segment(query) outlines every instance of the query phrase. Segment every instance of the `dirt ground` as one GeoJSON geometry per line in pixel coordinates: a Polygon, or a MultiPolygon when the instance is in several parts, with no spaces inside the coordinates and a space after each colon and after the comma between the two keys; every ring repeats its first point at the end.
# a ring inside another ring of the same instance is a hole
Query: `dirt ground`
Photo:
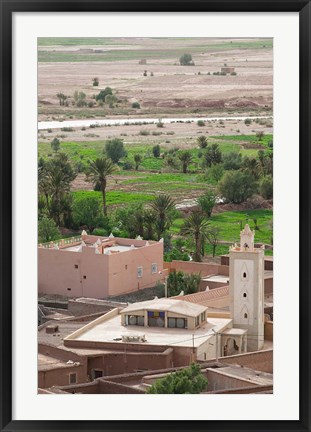
{"type": "Polygon", "coordinates": [[[155,124],[141,125],[104,126],[93,128],[87,128],[83,131],[81,127],[75,128],[70,132],[64,132],[59,129],[56,129],[49,133],[43,130],[38,133],[38,138],[40,142],[51,142],[56,136],[62,141],[96,141],[117,138],[123,139],[125,144],[137,143],[154,145],[159,144],[165,147],[172,147],[177,146],[181,148],[191,148],[199,135],[212,136],[246,134],[253,134],[259,131],[263,131],[266,135],[273,133],[272,120],[267,120],[265,125],[261,125],[254,122],[247,127],[243,121],[233,120],[225,120],[221,123],[218,121],[212,121],[206,122],[204,127],[197,126],[197,122],[187,123],[173,123],[165,124],[165,128],[157,128],[155,124]],[[141,131],[147,131],[150,135],[141,135],[141,131]],[[161,135],[153,135],[152,132],[159,133],[161,135]]]}
{"type": "MultiPolygon", "coordinates": [[[[76,90],[85,92],[89,99],[107,85],[113,88],[118,98],[124,101],[129,114],[144,115],[157,112],[159,116],[165,117],[175,112],[194,112],[198,109],[202,112],[214,113],[233,112],[260,112],[272,109],[273,87],[273,49],[267,48],[236,49],[196,51],[192,56],[196,66],[180,66],[174,51],[171,57],[166,55],[162,58],[147,58],[147,64],[139,64],[138,59],[134,60],[60,63],[56,62],[38,64],[38,81],[39,121],[52,119],[54,109],[66,116],[67,107],[60,107],[56,94],[61,92],[71,97],[76,90]],[[236,76],[215,76],[212,72],[218,72],[226,64],[235,68],[236,76]],[[141,105],[141,110],[134,111],[130,109],[132,101],[138,101],[141,105]],[[100,87],[93,87],[91,79],[95,76],[99,78],[100,87]],[[142,75],[147,69],[147,76],[142,75]]],[[[130,46],[127,41],[126,49],[142,49],[142,58],[144,52],[162,48],[163,52],[179,44],[179,48],[185,47],[185,52],[191,52],[191,45],[199,42],[194,40],[171,42],[172,47],[168,46],[167,40],[141,39],[133,39],[130,46]]],[[[62,47],[44,47],[44,50],[61,50],[71,52],[92,47],[86,46],[62,47]]],[[[203,45],[205,40],[209,45],[220,41],[208,39],[199,41],[203,45]]],[[[119,111],[115,108],[109,112],[109,117],[119,111]]],[[[95,108],[88,108],[91,118],[95,108]]],[[[105,50],[110,49],[105,44],[105,50]]],[[[121,44],[119,49],[125,49],[121,44]]],[[[75,107],[68,107],[78,111],[75,107]]]]}

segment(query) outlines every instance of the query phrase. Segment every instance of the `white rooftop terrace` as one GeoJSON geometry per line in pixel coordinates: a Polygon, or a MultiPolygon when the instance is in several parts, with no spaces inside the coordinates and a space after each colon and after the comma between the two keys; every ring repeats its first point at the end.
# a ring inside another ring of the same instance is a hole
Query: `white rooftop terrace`
{"type": "Polygon", "coordinates": [[[121,326],[121,314],[112,316],[110,319],[105,319],[105,316],[99,318],[80,329],[66,338],[72,340],[90,342],[88,341],[99,342],[113,342],[117,344],[123,345],[122,336],[144,336],[147,342],[140,342],[141,344],[160,345],[170,345],[186,347],[198,347],[209,339],[214,337],[216,331],[218,334],[227,328],[232,327],[232,320],[224,318],[208,318],[208,322],[199,328],[194,330],[171,328],[148,327],[140,326],[121,326]]]}
{"type": "MultiPolygon", "coordinates": [[[[107,254],[108,251],[113,252],[121,252],[137,249],[134,245],[130,246],[116,244],[112,246],[106,246],[104,250],[104,254],[107,254]]],[[[83,247],[89,247],[94,248],[98,246],[96,245],[86,245],[81,243],[76,245],[64,248],[61,250],[66,251],[81,252],[81,244],[82,246],[83,247]]]]}

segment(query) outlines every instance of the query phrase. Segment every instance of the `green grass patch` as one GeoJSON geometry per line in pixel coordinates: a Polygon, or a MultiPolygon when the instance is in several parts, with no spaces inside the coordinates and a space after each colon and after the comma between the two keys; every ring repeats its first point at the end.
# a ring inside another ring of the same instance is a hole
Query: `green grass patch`
{"type": "MultiPolygon", "coordinates": [[[[242,220],[242,228],[247,222],[252,230],[255,226],[252,218],[257,218],[257,223],[260,229],[255,231],[255,242],[262,243],[271,244],[272,230],[271,223],[273,216],[273,210],[260,209],[257,210],[223,212],[212,216],[210,220],[210,227],[214,226],[220,228],[219,240],[231,242],[233,244],[240,241],[240,224],[242,220]]],[[[179,235],[184,222],[184,218],[176,218],[174,221],[170,229],[171,234],[179,235]]],[[[216,254],[217,255],[228,253],[229,245],[217,245],[216,254]]],[[[207,255],[212,255],[212,247],[207,243],[205,249],[207,255]]],[[[266,255],[273,255],[273,251],[268,250],[264,251],[266,255]]],[[[190,240],[187,242],[189,250],[191,251],[190,240]]]]}
{"type": "Polygon", "coordinates": [[[111,38],[95,37],[55,37],[39,37],[37,41],[39,47],[42,46],[65,46],[88,45],[127,45],[123,38],[122,42],[118,42],[117,40],[111,38]]]}
{"type": "MultiPolygon", "coordinates": [[[[132,192],[132,193],[120,191],[108,191],[106,194],[107,205],[119,205],[123,204],[142,203],[151,201],[155,197],[148,194],[138,193],[132,192]]],[[[102,193],[95,191],[77,191],[72,193],[74,198],[93,197],[97,197],[99,202],[102,202],[102,193]]]]}

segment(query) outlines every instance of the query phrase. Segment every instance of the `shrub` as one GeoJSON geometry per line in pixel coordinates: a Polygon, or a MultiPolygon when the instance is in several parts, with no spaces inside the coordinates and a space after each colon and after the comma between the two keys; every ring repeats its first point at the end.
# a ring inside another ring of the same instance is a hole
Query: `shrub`
{"type": "Polygon", "coordinates": [[[140,109],[140,104],[137,102],[133,102],[132,104],[132,108],[139,109],[140,109]]]}
{"type": "Polygon", "coordinates": [[[260,183],[260,194],[263,198],[267,199],[271,199],[273,196],[273,181],[272,176],[265,176],[267,177],[263,177],[260,183]]]}
{"type": "Polygon", "coordinates": [[[252,120],[248,118],[247,119],[246,118],[244,122],[246,126],[249,126],[252,122],[252,120]]]}
{"type": "Polygon", "coordinates": [[[126,161],[123,165],[123,169],[126,170],[132,170],[134,167],[132,162],[128,161],[126,161]]]}
{"type": "Polygon", "coordinates": [[[106,87],[103,91],[102,89],[99,94],[95,97],[96,101],[100,101],[104,102],[105,101],[105,97],[108,95],[112,95],[112,89],[110,87],[106,87]]]}
{"type": "Polygon", "coordinates": [[[151,133],[147,130],[140,130],[139,134],[143,136],[151,135],[149,134],[151,133]]]}
{"type": "Polygon", "coordinates": [[[160,157],[161,152],[160,145],[156,144],[158,145],[156,145],[152,148],[153,156],[157,158],[160,157]]]}
{"type": "Polygon", "coordinates": [[[205,124],[204,120],[198,120],[197,123],[198,126],[203,127],[205,126],[205,124]]]}
{"type": "Polygon", "coordinates": [[[98,86],[99,84],[99,79],[96,77],[95,76],[92,80],[93,82],[93,86],[98,86]]]}
{"type": "Polygon", "coordinates": [[[60,131],[67,132],[72,132],[75,130],[71,127],[64,127],[60,129],[62,130],[60,131]]]}
{"type": "Polygon", "coordinates": [[[179,60],[180,61],[180,65],[184,65],[188,66],[190,65],[194,65],[194,63],[192,59],[192,55],[187,53],[186,53],[182,55],[179,60]]]}

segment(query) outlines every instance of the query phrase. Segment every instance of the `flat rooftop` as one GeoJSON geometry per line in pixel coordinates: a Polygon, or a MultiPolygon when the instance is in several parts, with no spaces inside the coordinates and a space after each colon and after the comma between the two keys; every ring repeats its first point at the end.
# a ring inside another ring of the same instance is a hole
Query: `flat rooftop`
{"type": "Polygon", "coordinates": [[[148,344],[153,345],[170,345],[186,347],[197,347],[210,338],[214,336],[214,332],[220,332],[230,325],[233,320],[224,318],[208,318],[208,322],[201,327],[195,330],[186,329],[166,328],[135,326],[130,325],[126,326],[121,326],[121,315],[117,315],[107,320],[101,321],[101,319],[95,320],[93,326],[86,326],[85,331],[82,328],[78,334],[70,336],[70,340],[83,341],[104,342],[114,342],[123,346],[122,336],[144,336],[147,342],[139,342],[144,345],[148,344]]]}
{"type": "MultiPolygon", "coordinates": [[[[116,244],[111,246],[106,246],[104,250],[104,254],[107,254],[109,250],[109,252],[122,252],[137,249],[137,247],[133,246],[127,246],[116,244]]],[[[81,246],[84,247],[89,247],[94,248],[98,246],[96,245],[97,246],[90,244],[85,244],[81,243],[77,244],[76,245],[63,248],[61,250],[65,251],[80,252],[81,250],[81,246]]]]}
{"type": "Polygon", "coordinates": [[[66,368],[72,368],[72,366],[78,366],[81,364],[77,362],[72,362],[68,363],[65,361],[52,357],[38,353],[38,371],[45,371],[53,369],[66,368]]]}

